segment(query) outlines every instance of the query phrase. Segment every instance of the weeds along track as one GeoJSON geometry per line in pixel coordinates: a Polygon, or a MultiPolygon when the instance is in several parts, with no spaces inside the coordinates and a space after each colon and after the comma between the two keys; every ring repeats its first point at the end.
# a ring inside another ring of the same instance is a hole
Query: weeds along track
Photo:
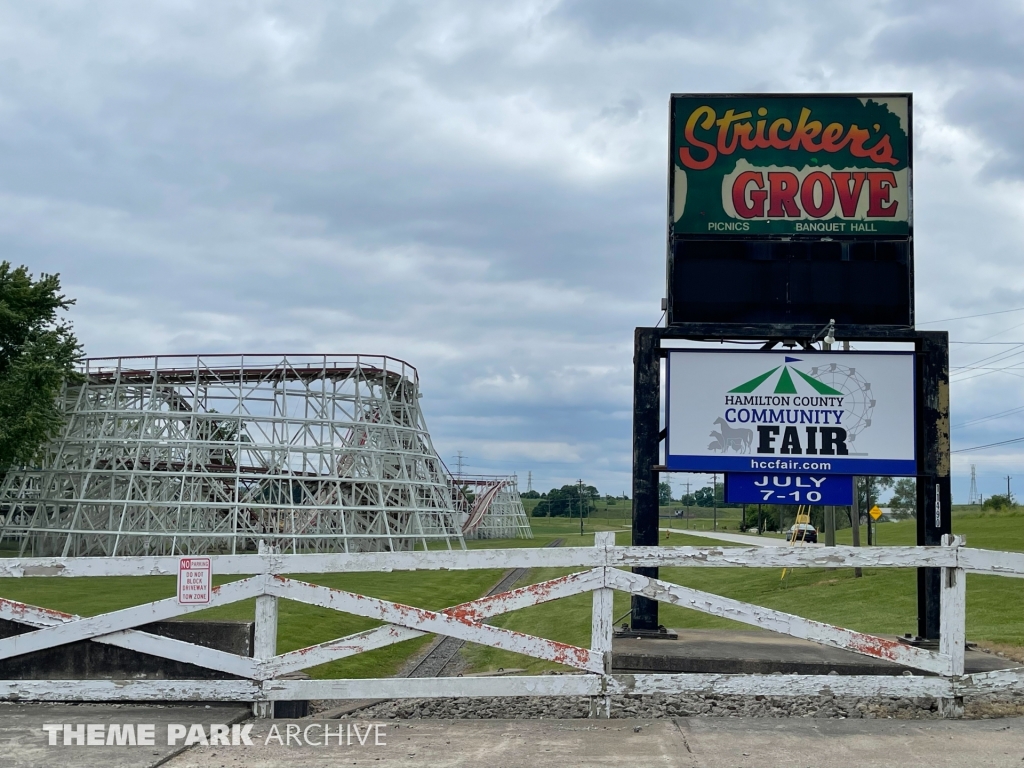
{"type": "MultiPolygon", "coordinates": [[[[444,676],[445,670],[456,657],[466,641],[451,637],[442,637],[411,669],[406,671],[402,676],[412,678],[424,678],[444,676]]],[[[509,590],[520,580],[526,576],[528,569],[519,568],[508,571],[484,596],[492,596],[509,590]]],[[[559,538],[547,543],[545,547],[558,547],[564,543],[564,539],[559,538]]]]}

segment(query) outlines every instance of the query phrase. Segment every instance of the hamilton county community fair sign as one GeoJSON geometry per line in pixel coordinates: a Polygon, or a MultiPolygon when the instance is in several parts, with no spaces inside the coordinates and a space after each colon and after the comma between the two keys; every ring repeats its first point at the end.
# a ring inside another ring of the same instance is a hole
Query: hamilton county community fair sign
{"type": "Polygon", "coordinates": [[[668,352],[666,468],[675,471],[774,473],[814,473],[820,475],[916,475],[915,430],[915,363],[913,353],[732,351],[687,349],[668,352]]]}

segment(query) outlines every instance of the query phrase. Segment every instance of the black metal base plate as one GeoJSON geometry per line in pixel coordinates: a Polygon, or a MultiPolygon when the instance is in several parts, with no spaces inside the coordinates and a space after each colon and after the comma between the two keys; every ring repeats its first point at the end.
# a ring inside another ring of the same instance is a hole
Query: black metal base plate
{"type": "Polygon", "coordinates": [[[639,629],[630,629],[627,625],[623,625],[621,629],[615,631],[612,637],[622,639],[660,639],[677,640],[678,636],[675,632],[671,632],[661,625],[657,630],[639,629]]]}

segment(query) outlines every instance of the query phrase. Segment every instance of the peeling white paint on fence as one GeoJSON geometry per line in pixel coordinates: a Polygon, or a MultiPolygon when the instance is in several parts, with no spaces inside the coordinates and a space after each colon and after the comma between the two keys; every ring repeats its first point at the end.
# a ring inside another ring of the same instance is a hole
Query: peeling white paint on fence
{"type": "MultiPolygon", "coordinates": [[[[611,533],[596,534],[594,547],[309,555],[283,555],[266,549],[255,555],[211,555],[214,574],[250,577],[214,588],[208,606],[179,605],[173,598],[86,618],[0,598],[0,617],[36,627],[35,631],[0,640],[0,660],[80,641],[100,642],[226,672],[248,680],[0,681],[0,699],[36,701],[249,701],[265,717],[273,700],[466,696],[592,696],[595,714],[607,713],[608,695],[699,692],[724,694],[874,696],[932,696],[940,699],[944,714],[957,716],[963,695],[1001,691],[1024,692],[1024,669],[963,676],[967,572],[1024,578],[1024,554],[966,549],[960,539],[947,539],[941,547],[834,548],[616,547],[611,533]],[[824,676],[808,675],[610,674],[614,589],[897,663],[928,674],[911,676],[824,676]],[[670,567],[816,568],[827,567],[903,568],[942,568],[941,620],[942,636],[939,653],[635,574],[623,568],[670,567]],[[288,674],[428,634],[435,633],[560,663],[579,671],[572,674],[486,678],[411,678],[320,680],[281,679],[288,674]],[[281,574],[530,568],[573,568],[572,574],[435,611],[308,583],[281,574]],[[255,597],[257,602],[254,658],[248,658],[138,631],[141,625],[255,597]],[[483,623],[501,614],[588,592],[592,594],[591,644],[587,649],[483,623]],[[299,650],[277,654],[277,602],[282,598],[377,620],[382,626],[299,650]]],[[[177,557],[122,557],[118,558],[16,558],[0,560],[0,578],[175,575],[177,557]]]]}
{"type": "MultiPolygon", "coordinates": [[[[137,630],[124,630],[94,638],[96,642],[119,647],[164,658],[220,671],[241,677],[255,679],[258,674],[255,660],[206,647],[201,657],[196,656],[194,644],[137,630]]],[[[0,618],[39,628],[82,620],[80,616],[13,602],[0,598],[0,618]]]]}
{"type": "Polygon", "coordinates": [[[15,701],[72,702],[197,701],[254,701],[261,698],[259,684],[254,682],[241,680],[182,681],[166,680],[0,680],[0,700],[15,701]]]}
{"type": "Polygon", "coordinates": [[[380,648],[427,634],[423,631],[387,624],[366,631],[276,656],[259,664],[258,678],[262,680],[269,679],[380,648]]]}
{"type": "Polygon", "coordinates": [[[631,679],[627,676],[615,675],[608,685],[609,693],[651,694],[656,693],[691,693],[784,696],[802,696],[825,695],[861,697],[888,696],[930,696],[944,698],[953,695],[952,681],[940,677],[869,675],[850,676],[834,675],[685,674],[670,675],[649,674],[638,675],[631,679]]]}
{"type": "Polygon", "coordinates": [[[14,636],[0,640],[0,660],[77,641],[90,639],[145,624],[168,619],[213,607],[229,604],[261,594],[261,579],[254,577],[212,588],[211,602],[201,605],[180,605],[174,597],[104,614],[75,620],[39,629],[33,632],[14,636]]]}
{"type": "Polygon", "coordinates": [[[520,633],[440,612],[431,611],[356,594],[273,576],[273,580],[267,587],[269,593],[275,596],[382,621],[401,626],[440,634],[500,649],[523,654],[593,672],[603,672],[603,661],[588,649],[520,633]]]}
{"type": "MultiPolygon", "coordinates": [[[[456,570],[533,568],[662,567],[713,567],[828,568],[851,567],[874,568],[960,567],[959,558],[968,558],[977,572],[1024,576],[1024,555],[942,547],[848,547],[812,548],[676,547],[670,546],[642,547],[624,546],[605,548],[583,547],[455,550],[449,551],[298,555],[257,554],[212,556],[216,575],[299,574],[433,570],[456,570]],[[1000,563],[998,571],[991,564],[1000,563]]],[[[0,578],[35,576],[78,577],[83,576],[177,576],[179,557],[68,558],[0,558],[0,578]]]]}
{"type": "Polygon", "coordinates": [[[963,548],[958,549],[958,559],[957,566],[973,573],[997,575],[1024,578],[1024,553],[963,548]]]}
{"type": "Polygon", "coordinates": [[[983,673],[976,673],[964,676],[957,684],[959,695],[976,695],[989,693],[1010,692],[1018,694],[1024,694],[1024,667],[983,673]]]}
{"type": "Polygon", "coordinates": [[[950,657],[899,642],[865,634],[781,612],[635,574],[610,569],[609,585],[618,589],[650,598],[779,633],[938,674],[950,674],[950,657]]]}

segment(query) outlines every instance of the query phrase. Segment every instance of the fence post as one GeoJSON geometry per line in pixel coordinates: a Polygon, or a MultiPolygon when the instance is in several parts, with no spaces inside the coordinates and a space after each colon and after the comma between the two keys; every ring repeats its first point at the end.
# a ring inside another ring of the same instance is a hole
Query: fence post
{"type": "MultiPolygon", "coordinates": [[[[966,574],[963,568],[945,568],[941,568],[940,632],[939,652],[950,657],[950,676],[955,687],[964,673],[966,634],[966,574]]],[[[939,705],[941,715],[946,718],[958,718],[964,716],[963,696],[955,696],[948,699],[940,699],[939,705]]],[[[946,534],[942,538],[942,545],[956,548],[962,546],[964,542],[963,537],[946,534]]]]}
{"type": "MultiPolygon", "coordinates": [[[[593,591],[592,618],[591,651],[601,655],[604,665],[604,674],[602,678],[602,691],[607,689],[607,677],[612,671],[612,642],[614,627],[613,590],[609,588],[600,588],[593,591]]],[[[590,717],[608,718],[610,714],[610,697],[606,694],[591,697],[590,717]]],[[[595,532],[594,541],[595,547],[607,550],[615,546],[615,531],[595,532]]],[[[607,556],[603,568],[605,575],[604,583],[607,583],[607,556]]]]}
{"type": "MultiPolygon", "coordinates": [[[[276,655],[276,648],[278,611],[277,598],[269,595],[261,595],[256,598],[254,636],[254,657],[258,660],[268,660],[276,655]]],[[[256,701],[253,705],[253,715],[258,718],[272,718],[274,714],[274,701],[256,701]]],[[[258,551],[260,555],[272,555],[278,553],[277,549],[260,540],[258,551]]]]}

